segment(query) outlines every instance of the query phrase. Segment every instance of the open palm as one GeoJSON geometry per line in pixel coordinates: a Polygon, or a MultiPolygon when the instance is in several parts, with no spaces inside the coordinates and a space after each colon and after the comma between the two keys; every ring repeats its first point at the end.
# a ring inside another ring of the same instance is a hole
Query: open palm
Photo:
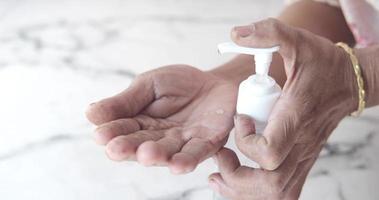
{"type": "Polygon", "coordinates": [[[140,163],[148,166],[153,165],[168,166],[173,173],[186,173],[195,169],[197,164],[216,153],[225,143],[228,135],[233,126],[233,118],[237,96],[237,86],[208,72],[204,72],[192,67],[183,65],[173,65],[152,70],[137,77],[128,89],[117,95],[103,100],[90,106],[87,116],[90,121],[99,126],[96,130],[96,139],[98,143],[106,145],[107,155],[114,160],[136,160],[140,163]]]}

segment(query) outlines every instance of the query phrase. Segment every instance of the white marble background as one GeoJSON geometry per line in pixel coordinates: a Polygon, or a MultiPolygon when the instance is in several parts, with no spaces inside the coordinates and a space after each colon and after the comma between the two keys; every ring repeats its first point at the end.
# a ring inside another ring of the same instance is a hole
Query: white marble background
{"type": "MultiPolygon", "coordinates": [[[[209,69],[225,61],[228,57],[216,55],[216,43],[228,40],[230,27],[237,24],[243,24],[269,16],[275,16],[283,6],[281,0],[186,0],[0,0],[0,199],[5,200],[61,200],[89,199],[94,200],[188,200],[211,199],[212,193],[207,186],[207,177],[215,168],[210,160],[199,166],[194,173],[181,176],[172,176],[165,168],[145,168],[133,163],[124,162],[120,163],[109,161],[100,146],[95,145],[91,138],[92,127],[84,117],[85,107],[91,102],[113,94],[127,87],[135,75],[158,66],[173,63],[185,63],[195,65],[202,69],[209,69]]],[[[330,200],[379,199],[379,108],[369,110],[359,119],[345,119],[334,133],[307,180],[301,199],[308,200],[330,200]]]]}

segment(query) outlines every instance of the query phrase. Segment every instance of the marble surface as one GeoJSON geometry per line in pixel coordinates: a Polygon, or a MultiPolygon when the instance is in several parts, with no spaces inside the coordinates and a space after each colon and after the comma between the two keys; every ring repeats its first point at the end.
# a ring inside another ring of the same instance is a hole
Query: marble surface
{"type": "MultiPolygon", "coordinates": [[[[39,199],[74,200],[78,199],[169,200],[189,200],[212,199],[212,193],[207,186],[207,176],[216,169],[212,161],[207,160],[192,173],[180,176],[171,175],[165,168],[146,168],[130,162],[113,162],[107,159],[102,148],[93,142],[91,134],[93,128],[84,117],[85,107],[91,102],[113,94],[127,87],[135,75],[145,71],[169,63],[185,63],[195,65],[202,69],[209,69],[227,60],[227,56],[218,56],[215,49],[217,43],[228,40],[230,28],[234,25],[246,23],[277,14],[283,6],[281,0],[209,0],[205,1],[145,0],[134,1],[127,0],[0,0],[0,193],[1,200],[39,199]]],[[[307,179],[301,198],[305,200],[330,200],[379,199],[379,108],[368,109],[360,119],[346,118],[334,132],[307,179]]]]}

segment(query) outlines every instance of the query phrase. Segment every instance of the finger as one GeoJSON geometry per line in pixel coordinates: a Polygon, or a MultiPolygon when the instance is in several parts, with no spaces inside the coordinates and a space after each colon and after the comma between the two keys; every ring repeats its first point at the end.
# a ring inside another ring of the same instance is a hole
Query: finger
{"type": "Polygon", "coordinates": [[[231,188],[235,191],[251,191],[246,195],[260,199],[259,197],[262,196],[282,194],[286,187],[289,181],[294,174],[297,166],[297,159],[299,155],[299,149],[295,149],[286,159],[281,166],[277,169],[273,171],[269,171],[260,169],[256,169],[243,166],[239,166],[237,156],[233,152],[225,153],[221,151],[217,155],[217,159],[220,170],[220,173],[226,185],[231,188]]]}
{"type": "Polygon", "coordinates": [[[281,97],[277,102],[271,113],[269,121],[263,133],[264,134],[254,134],[254,131],[251,120],[248,116],[241,115],[237,115],[235,122],[236,130],[235,128],[236,145],[245,155],[259,164],[263,169],[270,170],[275,170],[280,166],[291,150],[296,140],[296,136],[297,134],[295,125],[298,124],[297,109],[295,108],[294,103],[290,103],[285,97],[281,97]]]}
{"type": "Polygon", "coordinates": [[[253,160],[256,161],[256,152],[258,152],[257,147],[268,144],[267,143],[266,138],[259,134],[254,133],[256,132],[255,128],[254,121],[250,116],[241,114],[237,114],[234,119],[235,129],[235,141],[238,148],[244,155],[253,160]]]}
{"type": "Polygon", "coordinates": [[[137,131],[141,128],[139,124],[136,120],[131,118],[126,118],[128,119],[120,119],[116,120],[103,124],[96,128],[95,133],[95,141],[99,144],[103,145],[107,144],[110,140],[116,137],[116,136],[125,135],[136,132],[137,131]]]}
{"type": "Polygon", "coordinates": [[[145,142],[138,147],[137,152],[137,158],[138,162],[146,166],[156,165],[163,166],[167,165],[170,158],[176,153],[180,151],[185,142],[184,141],[181,136],[180,129],[173,128],[175,129],[170,129],[165,132],[165,136],[157,141],[149,141],[145,142]]]}
{"type": "Polygon", "coordinates": [[[263,166],[270,170],[276,169],[286,158],[294,146],[297,139],[297,135],[301,134],[296,126],[300,123],[299,113],[302,113],[300,108],[297,106],[296,102],[287,99],[283,94],[280,99],[276,103],[272,111],[267,125],[263,133],[263,135],[267,141],[266,145],[261,146],[260,152],[260,156],[257,156],[262,163],[262,167],[263,166]]]}
{"type": "Polygon", "coordinates": [[[164,136],[163,132],[161,131],[141,130],[143,131],[138,131],[132,134],[119,136],[111,140],[106,146],[106,152],[109,158],[116,161],[127,160],[132,160],[136,159],[136,151],[139,145],[140,145],[146,141],[154,141],[158,140],[164,136]]]}
{"type": "Polygon", "coordinates": [[[297,34],[296,29],[290,27],[279,21],[271,18],[264,20],[245,26],[239,26],[232,29],[231,33],[231,37],[234,42],[239,45],[243,46],[259,48],[266,48],[276,46],[280,46],[279,53],[285,58],[291,57],[293,55],[294,51],[293,47],[296,42],[296,38],[297,34]]]}
{"type": "Polygon", "coordinates": [[[139,112],[150,103],[154,100],[154,88],[153,80],[147,75],[143,75],[138,77],[137,77],[129,87],[129,88],[119,94],[90,105],[86,113],[88,120],[97,125],[114,120],[121,118],[126,118],[135,116],[139,112]]]}
{"type": "MultiPolygon", "coordinates": [[[[165,118],[171,115],[176,112],[184,106],[182,105],[186,105],[188,101],[188,98],[178,97],[172,97],[168,98],[167,96],[162,96],[164,97],[159,97],[147,107],[144,109],[143,113],[148,115],[152,117],[163,118],[165,118]]],[[[169,89],[171,88],[167,88],[167,90],[169,89]]],[[[176,86],[171,86],[174,87],[176,86]]]]}
{"type": "Polygon", "coordinates": [[[263,173],[257,174],[258,180],[261,180],[262,182],[257,184],[261,186],[262,186],[264,182],[269,183],[270,183],[268,188],[266,187],[261,188],[262,191],[266,190],[267,191],[272,194],[279,194],[283,193],[289,182],[296,172],[296,171],[298,164],[298,160],[299,156],[302,152],[302,148],[301,146],[297,146],[292,150],[283,162],[276,170],[270,171],[263,171],[263,173]]]}
{"type": "Polygon", "coordinates": [[[210,186],[214,188],[218,193],[225,197],[229,199],[242,199],[241,195],[238,191],[248,191],[252,189],[254,178],[254,169],[242,166],[241,165],[237,156],[236,153],[231,150],[226,148],[222,148],[215,156],[216,160],[220,173],[212,174],[209,178],[210,186]]]}
{"type": "Polygon", "coordinates": [[[239,160],[235,152],[227,148],[222,148],[215,156],[219,170],[222,176],[228,176],[229,174],[233,174],[241,165],[239,160]]]}
{"type": "Polygon", "coordinates": [[[222,196],[228,199],[235,199],[234,197],[236,196],[236,192],[226,184],[222,177],[220,173],[214,173],[209,176],[208,181],[209,185],[213,191],[222,196]]]}
{"type": "Polygon", "coordinates": [[[214,153],[218,148],[207,140],[202,139],[198,138],[192,138],[185,144],[184,145],[180,152],[173,155],[169,163],[169,167],[172,173],[177,174],[181,174],[190,172],[194,170],[198,164],[199,163],[207,158],[214,153]]]}
{"type": "Polygon", "coordinates": [[[251,134],[255,134],[255,126],[253,118],[250,117],[250,116],[243,114],[236,114],[234,118],[234,120],[235,128],[239,135],[238,137],[242,137],[242,138],[250,136],[251,134]]]}
{"type": "Polygon", "coordinates": [[[222,148],[215,156],[220,173],[223,181],[228,187],[233,189],[233,191],[243,190],[247,191],[254,188],[254,183],[256,175],[255,175],[257,170],[245,166],[241,166],[240,162],[235,152],[227,148],[222,148]]]}

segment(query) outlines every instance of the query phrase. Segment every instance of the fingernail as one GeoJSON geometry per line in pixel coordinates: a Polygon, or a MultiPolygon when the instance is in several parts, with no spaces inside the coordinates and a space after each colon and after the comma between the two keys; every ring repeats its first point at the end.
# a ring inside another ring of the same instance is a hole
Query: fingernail
{"type": "Polygon", "coordinates": [[[246,37],[252,34],[254,30],[254,25],[250,25],[248,26],[240,26],[234,27],[234,31],[236,32],[238,36],[242,37],[246,37]]]}
{"type": "Polygon", "coordinates": [[[216,193],[220,193],[220,189],[219,186],[214,179],[210,179],[209,181],[209,185],[213,191],[214,190],[216,193]]]}

